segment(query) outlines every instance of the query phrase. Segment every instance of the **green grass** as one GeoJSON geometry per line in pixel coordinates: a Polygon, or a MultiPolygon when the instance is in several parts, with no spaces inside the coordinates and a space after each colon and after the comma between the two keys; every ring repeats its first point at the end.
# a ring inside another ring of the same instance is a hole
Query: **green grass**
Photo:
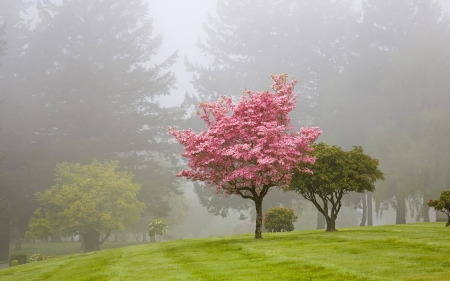
{"type": "MultiPolygon", "coordinates": [[[[29,257],[34,254],[41,254],[47,256],[61,256],[71,254],[77,254],[81,253],[80,249],[81,243],[77,242],[56,242],[54,243],[26,243],[22,244],[21,250],[16,250],[12,244],[10,247],[10,255],[17,254],[25,254],[29,257]]],[[[111,249],[124,247],[127,246],[138,245],[141,243],[133,243],[111,242],[105,242],[104,244],[100,245],[100,249],[111,249]]]]}
{"type": "Polygon", "coordinates": [[[0,280],[450,280],[450,229],[445,227],[443,223],[420,223],[414,224],[341,229],[334,233],[326,233],[322,231],[299,231],[288,233],[263,233],[263,240],[256,240],[250,235],[222,237],[211,237],[202,239],[182,240],[120,248],[85,254],[75,254],[0,270],[0,280]]]}

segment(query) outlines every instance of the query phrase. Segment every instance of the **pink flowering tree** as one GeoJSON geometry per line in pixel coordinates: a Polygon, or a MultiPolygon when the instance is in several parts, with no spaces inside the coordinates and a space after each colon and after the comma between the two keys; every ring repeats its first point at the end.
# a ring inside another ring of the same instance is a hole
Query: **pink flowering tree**
{"type": "MultiPolygon", "coordinates": [[[[312,150],[310,145],[315,141],[321,132],[318,127],[304,127],[298,132],[293,131],[293,127],[288,113],[295,109],[296,99],[293,89],[298,80],[287,81],[287,75],[272,75],[274,94],[268,91],[256,92],[247,89],[239,103],[233,103],[231,97],[222,97],[219,101],[211,103],[200,103],[201,111],[197,113],[206,123],[207,129],[197,134],[190,129],[179,131],[169,128],[170,133],[184,146],[185,151],[182,155],[188,159],[189,168],[176,175],[195,181],[201,181],[205,183],[205,187],[214,186],[216,193],[234,194],[254,201],[256,209],[256,221],[255,238],[261,238],[262,218],[262,203],[264,198],[268,193],[271,187],[283,187],[288,185],[293,171],[301,169],[299,163],[314,163],[315,158],[309,155],[312,150]]],[[[305,168],[302,172],[311,172],[305,168]]]]}

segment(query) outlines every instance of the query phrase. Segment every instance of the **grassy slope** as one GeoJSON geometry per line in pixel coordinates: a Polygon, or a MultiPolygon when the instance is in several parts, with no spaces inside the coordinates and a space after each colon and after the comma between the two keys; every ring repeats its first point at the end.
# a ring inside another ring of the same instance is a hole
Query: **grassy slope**
{"type": "MultiPolygon", "coordinates": [[[[10,255],[19,254],[25,254],[29,257],[34,254],[38,253],[47,256],[62,256],[72,254],[78,254],[83,252],[80,250],[81,242],[54,242],[44,243],[38,242],[40,243],[24,243],[21,250],[16,250],[12,244],[10,247],[10,255]]],[[[119,248],[128,246],[139,245],[143,243],[125,242],[105,242],[104,244],[100,245],[100,249],[104,250],[109,249],[119,248]]]]}
{"type": "Polygon", "coordinates": [[[444,223],[419,223],[415,224],[342,229],[334,233],[325,233],[321,231],[302,231],[287,233],[263,233],[264,240],[256,240],[250,235],[172,241],[161,243],[127,247],[86,254],[76,254],[1,270],[0,280],[450,280],[450,260],[447,255],[450,251],[450,229],[444,227],[444,223]]]}

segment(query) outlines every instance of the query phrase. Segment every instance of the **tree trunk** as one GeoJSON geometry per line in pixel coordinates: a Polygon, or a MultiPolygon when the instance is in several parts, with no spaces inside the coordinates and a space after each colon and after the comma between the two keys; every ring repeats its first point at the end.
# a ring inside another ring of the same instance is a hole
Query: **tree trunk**
{"type": "Polygon", "coordinates": [[[98,231],[94,230],[90,230],[90,231],[84,234],[83,233],[84,245],[84,251],[85,253],[95,251],[99,251],[100,249],[99,244],[100,246],[100,240],[99,242],[100,234],[98,231]]]}
{"type": "Polygon", "coordinates": [[[423,203],[423,210],[422,208],[423,214],[423,221],[426,222],[430,222],[429,212],[430,206],[429,208],[428,203],[424,198],[423,203]]]}
{"type": "Polygon", "coordinates": [[[142,236],[143,234],[142,239],[142,243],[147,243],[148,242],[146,237],[147,233],[146,231],[143,231],[142,236]]]}
{"type": "Polygon", "coordinates": [[[327,216],[326,221],[327,225],[326,226],[326,232],[332,232],[336,231],[335,223],[337,216],[335,215],[330,216],[332,217],[327,216]]]}
{"type": "Polygon", "coordinates": [[[262,227],[262,202],[261,198],[255,198],[255,202],[256,214],[256,222],[255,235],[255,239],[262,239],[261,231],[262,227]]]}
{"type": "Polygon", "coordinates": [[[368,210],[367,217],[367,225],[369,226],[373,226],[373,210],[372,193],[370,192],[368,193],[367,194],[367,212],[368,210]]]}
{"type": "Polygon", "coordinates": [[[367,200],[366,193],[363,193],[362,196],[362,207],[363,211],[361,221],[360,226],[364,226],[366,225],[367,211],[368,207],[367,206],[367,200]]]}
{"type": "Polygon", "coordinates": [[[396,213],[396,224],[405,224],[406,222],[406,208],[405,197],[398,195],[396,195],[397,208],[396,213]]]}
{"type": "Polygon", "coordinates": [[[79,240],[77,241],[81,241],[80,249],[79,250],[83,252],[84,252],[85,248],[85,243],[83,235],[80,233],[79,234],[79,240]]]}
{"type": "Polygon", "coordinates": [[[156,243],[156,236],[155,238],[156,234],[153,235],[151,235],[150,238],[150,243],[156,243]]]}
{"type": "Polygon", "coordinates": [[[9,218],[5,211],[3,214],[0,214],[0,261],[9,261],[9,239],[10,241],[9,234],[9,218]]]}
{"type": "Polygon", "coordinates": [[[317,229],[325,229],[325,221],[326,223],[324,215],[319,211],[316,213],[318,213],[317,218],[317,229]]]}

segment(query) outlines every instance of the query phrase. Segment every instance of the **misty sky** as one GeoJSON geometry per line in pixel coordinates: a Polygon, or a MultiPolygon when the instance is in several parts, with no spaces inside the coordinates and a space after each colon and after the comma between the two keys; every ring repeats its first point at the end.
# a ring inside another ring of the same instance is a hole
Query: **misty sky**
{"type": "Polygon", "coordinates": [[[163,35],[163,48],[158,55],[163,58],[167,57],[177,49],[179,52],[179,59],[173,69],[176,73],[178,90],[173,91],[171,97],[163,97],[161,101],[163,105],[172,105],[181,102],[184,94],[186,91],[190,93],[194,91],[189,81],[191,76],[184,71],[184,59],[186,55],[192,62],[205,61],[200,51],[196,46],[197,41],[200,37],[204,37],[202,25],[206,18],[208,13],[214,13],[217,1],[215,0],[167,0],[163,1],[157,0],[148,0],[150,11],[150,15],[154,19],[155,33],[163,35]]]}
{"type": "MultiPolygon", "coordinates": [[[[170,96],[161,97],[161,103],[166,106],[175,105],[181,102],[185,92],[196,93],[189,82],[191,75],[184,70],[184,60],[185,56],[193,62],[208,62],[196,45],[199,38],[204,38],[205,35],[202,29],[202,25],[205,20],[208,13],[215,14],[217,0],[151,0],[143,0],[148,2],[150,11],[150,16],[154,18],[155,34],[161,34],[163,37],[163,47],[158,55],[162,58],[166,58],[176,50],[179,50],[179,59],[173,68],[177,78],[177,89],[173,90],[170,96]]],[[[442,6],[445,10],[450,11],[450,0],[439,0],[442,6]]],[[[361,8],[361,0],[355,0],[355,9],[361,8]]]]}
{"type": "MultiPolygon", "coordinates": [[[[177,89],[173,90],[169,96],[161,97],[160,101],[163,106],[172,106],[181,103],[184,95],[187,92],[191,94],[196,92],[190,83],[191,75],[185,71],[184,64],[185,56],[191,61],[197,63],[208,63],[208,60],[202,54],[196,44],[199,38],[206,38],[202,26],[206,18],[208,13],[214,15],[216,6],[218,0],[142,0],[149,4],[149,15],[153,18],[154,24],[154,35],[159,34],[163,36],[163,47],[158,53],[158,57],[161,61],[171,55],[174,51],[178,50],[179,59],[172,69],[175,73],[177,80],[177,89]]],[[[438,0],[446,11],[450,11],[450,0],[438,0]]],[[[362,0],[355,0],[354,5],[355,9],[360,9],[362,0]]],[[[29,17],[33,17],[37,12],[33,7],[28,12],[30,13],[29,17]]],[[[53,1],[58,3],[58,0],[53,1]]]]}

